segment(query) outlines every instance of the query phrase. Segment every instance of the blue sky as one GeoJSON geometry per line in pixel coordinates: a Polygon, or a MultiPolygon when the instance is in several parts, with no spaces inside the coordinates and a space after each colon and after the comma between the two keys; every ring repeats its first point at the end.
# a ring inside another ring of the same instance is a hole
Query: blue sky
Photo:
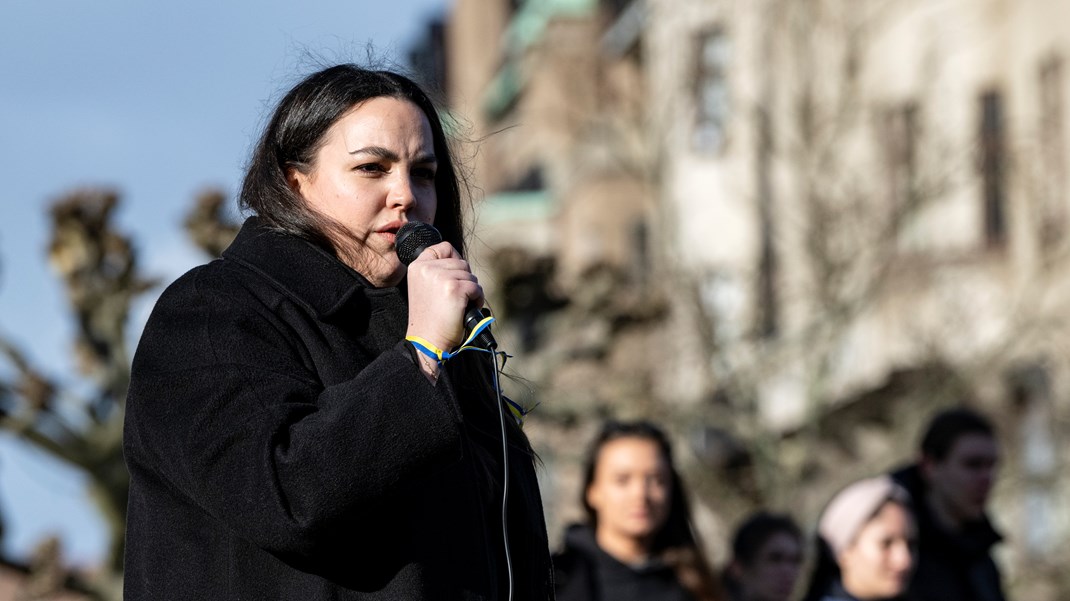
{"type": "MultiPolygon", "coordinates": [[[[47,205],[61,195],[80,186],[105,186],[120,192],[119,227],[134,238],[145,272],[168,282],[205,258],[185,240],[180,221],[200,190],[217,187],[234,196],[246,156],[271,105],[297,78],[321,63],[362,60],[370,43],[379,58],[404,63],[409,47],[422,34],[429,19],[444,12],[450,0],[337,1],[199,0],[165,3],[138,0],[6,0],[0,7],[0,170],[5,185],[0,190],[0,333],[23,347],[36,363],[63,382],[76,382],[70,355],[71,328],[61,288],[49,271],[44,255],[48,234],[47,205]]],[[[3,550],[8,555],[24,555],[45,533],[60,533],[68,561],[84,566],[99,560],[107,545],[105,529],[84,497],[84,482],[72,471],[3,434],[0,438],[0,512],[5,522],[3,550]]],[[[155,297],[151,293],[135,308],[131,326],[138,331],[155,297]]]]}

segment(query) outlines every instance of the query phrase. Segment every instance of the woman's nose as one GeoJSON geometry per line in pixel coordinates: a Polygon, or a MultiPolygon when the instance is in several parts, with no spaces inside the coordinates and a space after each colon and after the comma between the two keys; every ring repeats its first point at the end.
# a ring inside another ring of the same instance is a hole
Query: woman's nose
{"type": "Polygon", "coordinates": [[[409,174],[404,172],[399,172],[396,176],[395,180],[392,184],[389,197],[389,206],[394,207],[405,209],[411,208],[416,202],[413,183],[409,174]]]}
{"type": "Polygon", "coordinates": [[[914,559],[913,552],[910,545],[906,543],[898,544],[893,548],[893,561],[898,569],[908,570],[912,567],[914,559]]]}

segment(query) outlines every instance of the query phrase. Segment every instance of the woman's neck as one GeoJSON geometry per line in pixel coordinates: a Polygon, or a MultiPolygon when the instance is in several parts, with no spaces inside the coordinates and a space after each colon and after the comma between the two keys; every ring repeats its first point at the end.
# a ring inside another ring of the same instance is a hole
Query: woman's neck
{"type": "Polygon", "coordinates": [[[598,529],[595,534],[597,544],[602,550],[622,563],[629,565],[636,565],[644,563],[649,559],[650,553],[649,541],[634,538],[607,531],[603,529],[598,529]]]}
{"type": "Polygon", "coordinates": [[[839,587],[842,592],[859,601],[893,601],[899,597],[884,597],[871,595],[859,594],[855,591],[865,590],[856,583],[852,583],[842,578],[839,582],[839,587]]]}

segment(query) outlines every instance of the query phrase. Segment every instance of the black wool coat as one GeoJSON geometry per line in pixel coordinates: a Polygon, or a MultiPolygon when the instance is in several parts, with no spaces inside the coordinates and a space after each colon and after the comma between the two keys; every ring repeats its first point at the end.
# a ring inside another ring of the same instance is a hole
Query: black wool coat
{"type": "Polygon", "coordinates": [[[694,598],[678,581],[675,573],[671,567],[660,561],[654,561],[642,566],[625,565],[598,547],[592,528],[577,524],[567,528],[563,549],[554,558],[556,597],[557,601],[690,601],[694,598]]]}
{"type": "Polygon", "coordinates": [[[891,473],[892,477],[912,495],[918,532],[918,561],[909,591],[912,601],[1005,601],[1001,574],[991,554],[992,548],[1002,540],[1002,536],[994,528],[987,516],[964,527],[961,532],[952,533],[940,525],[924,500],[927,490],[918,465],[912,465],[891,473]]]}
{"type": "MultiPolygon", "coordinates": [[[[302,239],[266,230],[252,217],[220,259],[190,271],[166,289],[153,310],[135,355],[126,412],[124,449],[131,476],[126,546],[125,597],[127,601],[205,600],[504,599],[506,582],[501,527],[501,443],[494,406],[465,394],[452,367],[433,386],[419,370],[411,346],[403,341],[408,316],[404,287],[376,289],[331,254],[302,239]]],[[[544,520],[531,456],[515,447],[510,453],[509,536],[517,599],[548,599],[552,586],[544,520]]]]}

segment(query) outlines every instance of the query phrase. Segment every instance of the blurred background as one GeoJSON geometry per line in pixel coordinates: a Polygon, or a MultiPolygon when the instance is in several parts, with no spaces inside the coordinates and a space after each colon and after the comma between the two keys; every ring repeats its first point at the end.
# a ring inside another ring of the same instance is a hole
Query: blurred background
{"type": "Polygon", "coordinates": [[[1065,0],[401,0],[390,3],[185,2],[180,6],[41,0],[7,4],[0,31],[0,162],[7,185],[0,207],[0,599],[117,598],[126,489],[120,435],[130,358],[152,302],[166,283],[224,249],[240,219],[233,203],[245,158],[274,100],[303,74],[331,62],[375,60],[408,70],[439,93],[471,184],[472,259],[497,317],[496,336],[512,355],[510,395],[537,406],[525,426],[544,463],[540,475],[553,545],[565,524],[580,518],[579,464],[587,442],[605,417],[654,419],[671,433],[710,557],[723,562],[732,525],[758,507],[790,512],[809,529],[829,496],[846,482],[912,461],[924,423],[940,408],[966,403],[994,418],[1004,457],[990,514],[1007,537],[997,556],[1012,599],[1043,600],[1070,596],[1070,478],[1065,470],[1070,429],[1070,74],[1070,3],[1065,0]]]}

